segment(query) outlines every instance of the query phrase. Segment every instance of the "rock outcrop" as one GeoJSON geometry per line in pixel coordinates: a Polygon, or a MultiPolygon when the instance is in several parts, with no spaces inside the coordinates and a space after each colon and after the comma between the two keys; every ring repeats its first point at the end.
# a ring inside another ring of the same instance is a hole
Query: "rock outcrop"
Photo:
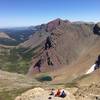
{"type": "Polygon", "coordinates": [[[35,88],[33,89],[32,89],[28,91],[24,92],[26,93],[21,94],[21,96],[16,97],[16,99],[14,100],[48,100],[49,97],[51,97],[51,100],[75,100],[75,97],[71,94],[66,94],[68,95],[64,98],[52,96],[48,95],[51,93],[49,92],[51,91],[40,88],[35,88]]]}
{"type": "Polygon", "coordinates": [[[96,24],[95,23],[94,29],[94,33],[100,35],[100,22],[96,24]]]}

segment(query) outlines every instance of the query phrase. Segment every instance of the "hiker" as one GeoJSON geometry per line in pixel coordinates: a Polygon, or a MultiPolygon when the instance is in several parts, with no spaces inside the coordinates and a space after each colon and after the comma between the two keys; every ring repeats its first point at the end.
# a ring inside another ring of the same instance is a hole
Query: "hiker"
{"type": "Polygon", "coordinates": [[[96,64],[95,69],[95,70],[99,68],[100,68],[100,56],[99,54],[98,58],[95,63],[96,64]]]}
{"type": "Polygon", "coordinates": [[[54,89],[51,89],[51,91],[50,95],[54,95],[54,89]]]}
{"type": "Polygon", "coordinates": [[[41,72],[40,67],[41,69],[42,60],[40,58],[38,61],[34,66],[35,67],[33,68],[38,67],[39,72],[41,72]]]}
{"type": "Polygon", "coordinates": [[[52,45],[51,40],[49,35],[46,40],[45,46],[45,50],[46,50],[52,47],[52,45]]]}
{"type": "Polygon", "coordinates": [[[56,97],[60,97],[61,92],[60,89],[58,89],[56,94],[55,95],[56,97]]]}
{"type": "Polygon", "coordinates": [[[66,94],[64,90],[60,93],[62,94],[59,96],[63,98],[66,97],[66,94]]]}

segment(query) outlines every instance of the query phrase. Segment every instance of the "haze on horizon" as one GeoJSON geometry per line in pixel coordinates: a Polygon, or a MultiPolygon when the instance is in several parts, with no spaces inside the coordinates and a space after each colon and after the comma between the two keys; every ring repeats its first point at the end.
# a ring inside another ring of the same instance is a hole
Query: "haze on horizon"
{"type": "Polygon", "coordinates": [[[25,26],[36,25],[48,22],[49,21],[58,18],[71,20],[69,21],[81,21],[96,22],[100,21],[100,0],[1,0],[0,3],[0,28],[3,27],[16,27],[25,26]]]}

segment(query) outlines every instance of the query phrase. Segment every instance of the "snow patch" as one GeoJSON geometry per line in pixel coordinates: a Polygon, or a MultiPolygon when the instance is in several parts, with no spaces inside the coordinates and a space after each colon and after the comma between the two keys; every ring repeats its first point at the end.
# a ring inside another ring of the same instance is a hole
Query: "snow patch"
{"type": "Polygon", "coordinates": [[[91,67],[85,74],[89,74],[93,72],[95,69],[96,64],[93,64],[91,67]]]}

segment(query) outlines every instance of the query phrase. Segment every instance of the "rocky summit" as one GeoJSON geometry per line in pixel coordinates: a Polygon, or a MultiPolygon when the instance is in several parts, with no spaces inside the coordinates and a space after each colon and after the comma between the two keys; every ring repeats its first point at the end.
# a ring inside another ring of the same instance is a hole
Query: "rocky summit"
{"type": "Polygon", "coordinates": [[[49,90],[45,90],[41,88],[35,88],[33,89],[32,89],[22,94],[20,95],[22,96],[18,96],[15,100],[49,100],[50,96],[51,98],[51,100],[75,100],[75,97],[71,94],[69,94],[64,98],[51,96],[50,95],[49,96],[50,92],[49,90]]]}

